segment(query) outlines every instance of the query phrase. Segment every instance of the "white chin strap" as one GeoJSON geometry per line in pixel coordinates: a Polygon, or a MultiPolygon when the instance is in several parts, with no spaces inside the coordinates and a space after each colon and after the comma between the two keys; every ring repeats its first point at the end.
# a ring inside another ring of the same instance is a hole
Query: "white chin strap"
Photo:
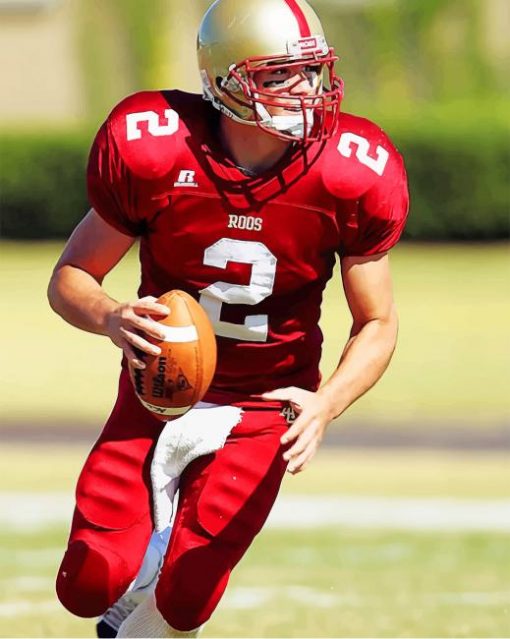
{"type": "MultiPolygon", "coordinates": [[[[255,107],[263,125],[277,131],[286,133],[298,139],[305,137],[305,127],[303,114],[272,116],[262,104],[256,102],[255,107]]],[[[203,98],[212,103],[214,107],[231,119],[239,123],[257,127],[257,122],[239,117],[234,111],[222,103],[212,92],[206,84],[204,84],[203,98]]],[[[307,134],[311,132],[313,125],[313,110],[307,108],[307,134]]]]}
{"type": "MultiPolygon", "coordinates": [[[[305,119],[302,113],[294,115],[273,115],[272,117],[265,107],[256,101],[256,109],[264,126],[271,128],[277,131],[286,133],[297,138],[305,138],[305,119]]],[[[307,131],[307,135],[310,134],[313,124],[313,110],[306,110],[307,131]]]]}

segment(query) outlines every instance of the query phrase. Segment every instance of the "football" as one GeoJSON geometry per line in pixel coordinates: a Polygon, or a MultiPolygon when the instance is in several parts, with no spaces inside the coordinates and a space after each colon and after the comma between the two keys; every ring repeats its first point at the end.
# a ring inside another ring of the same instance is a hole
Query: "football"
{"type": "Polygon", "coordinates": [[[193,297],[181,290],[173,290],[162,295],[157,301],[170,309],[170,314],[159,322],[164,328],[167,337],[162,341],[146,336],[147,340],[161,348],[160,355],[155,356],[144,353],[139,353],[146,366],[143,370],[129,366],[130,375],[136,394],[143,406],[162,421],[169,421],[183,415],[203,398],[212,380],[216,365],[216,340],[213,328],[205,311],[193,297]]]}

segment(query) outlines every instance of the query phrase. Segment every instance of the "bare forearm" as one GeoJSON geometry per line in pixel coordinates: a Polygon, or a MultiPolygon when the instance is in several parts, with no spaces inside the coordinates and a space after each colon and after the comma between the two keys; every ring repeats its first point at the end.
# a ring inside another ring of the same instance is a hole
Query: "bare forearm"
{"type": "Polygon", "coordinates": [[[106,318],[118,306],[118,302],[109,297],[96,279],[82,269],[69,265],[64,265],[55,271],[50,281],[48,289],[48,298],[52,309],[66,321],[74,326],[86,331],[97,334],[106,335],[106,318]]]}
{"type": "Polygon", "coordinates": [[[394,309],[389,318],[369,321],[356,333],[352,335],[345,347],[338,367],[331,377],[317,393],[326,398],[331,408],[331,418],[337,417],[366,392],[379,380],[388,366],[395,348],[398,329],[398,318],[394,309]]]}

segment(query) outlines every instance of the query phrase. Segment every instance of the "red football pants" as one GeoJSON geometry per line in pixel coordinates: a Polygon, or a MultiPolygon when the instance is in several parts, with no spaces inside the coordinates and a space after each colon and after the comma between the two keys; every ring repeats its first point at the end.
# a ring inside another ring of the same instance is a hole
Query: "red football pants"
{"type": "MultiPolygon", "coordinates": [[[[277,495],[286,466],[280,439],[288,425],[277,409],[245,409],[241,422],[233,430],[221,450],[193,461],[181,476],[179,503],[170,542],[156,591],[158,608],[169,624],[178,630],[189,630],[202,624],[211,616],[225,589],[231,572],[265,522],[277,495]]],[[[135,396],[127,372],[121,374],[118,399],[108,422],[86,461],[77,485],[75,509],[68,546],[57,577],[57,594],[63,605],[77,616],[90,617],[101,615],[124,593],[138,572],[153,528],[151,504],[150,466],[155,445],[163,424],[144,409],[135,396]]]]}

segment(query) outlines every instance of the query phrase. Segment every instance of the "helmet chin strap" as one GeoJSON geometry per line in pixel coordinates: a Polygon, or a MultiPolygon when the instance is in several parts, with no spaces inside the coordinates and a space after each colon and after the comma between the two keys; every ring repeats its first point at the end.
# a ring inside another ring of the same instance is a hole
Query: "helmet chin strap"
{"type": "MultiPolygon", "coordinates": [[[[255,108],[260,118],[260,122],[266,127],[292,136],[299,140],[305,138],[305,119],[302,113],[291,115],[271,115],[263,105],[255,100],[255,108]]],[[[214,95],[207,85],[203,86],[203,98],[211,102],[215,108],[231,119],[239,123],[251,126],[258,126],[257,121],[244,119],[238,116],[233,110],[229,108],[214,95]]],[[[313,110],[307,109],[307,134],[311,132],[313,125],[313,110]]]]}
{"type": "MultiPolygon", "coordinates": [[[[298,138],[305,138],[305,119],[302,113],[294,115],[271,115],[262,104],[256,102],[256,109],[261,121],[266,127],[271,128],[277,131],[283,132],[298,138]]],[[[313,111],[309,109],[306,112],[306,121],[307,134],[310,134],[313,124],[313,111]]]]}
{"type": "Polygon", "coordinates": [[[234,121],[242,124],[246,124],[252,126],[257,126],[257,123],[254,121],[250,121],[242,118],[236,114],[233,110],[229,108],[220,100],[214,95],[207,85],[204,84],[203,89],[203,97],[206,101],[210,101],[214,107],[230,119],[234,121]]]}

